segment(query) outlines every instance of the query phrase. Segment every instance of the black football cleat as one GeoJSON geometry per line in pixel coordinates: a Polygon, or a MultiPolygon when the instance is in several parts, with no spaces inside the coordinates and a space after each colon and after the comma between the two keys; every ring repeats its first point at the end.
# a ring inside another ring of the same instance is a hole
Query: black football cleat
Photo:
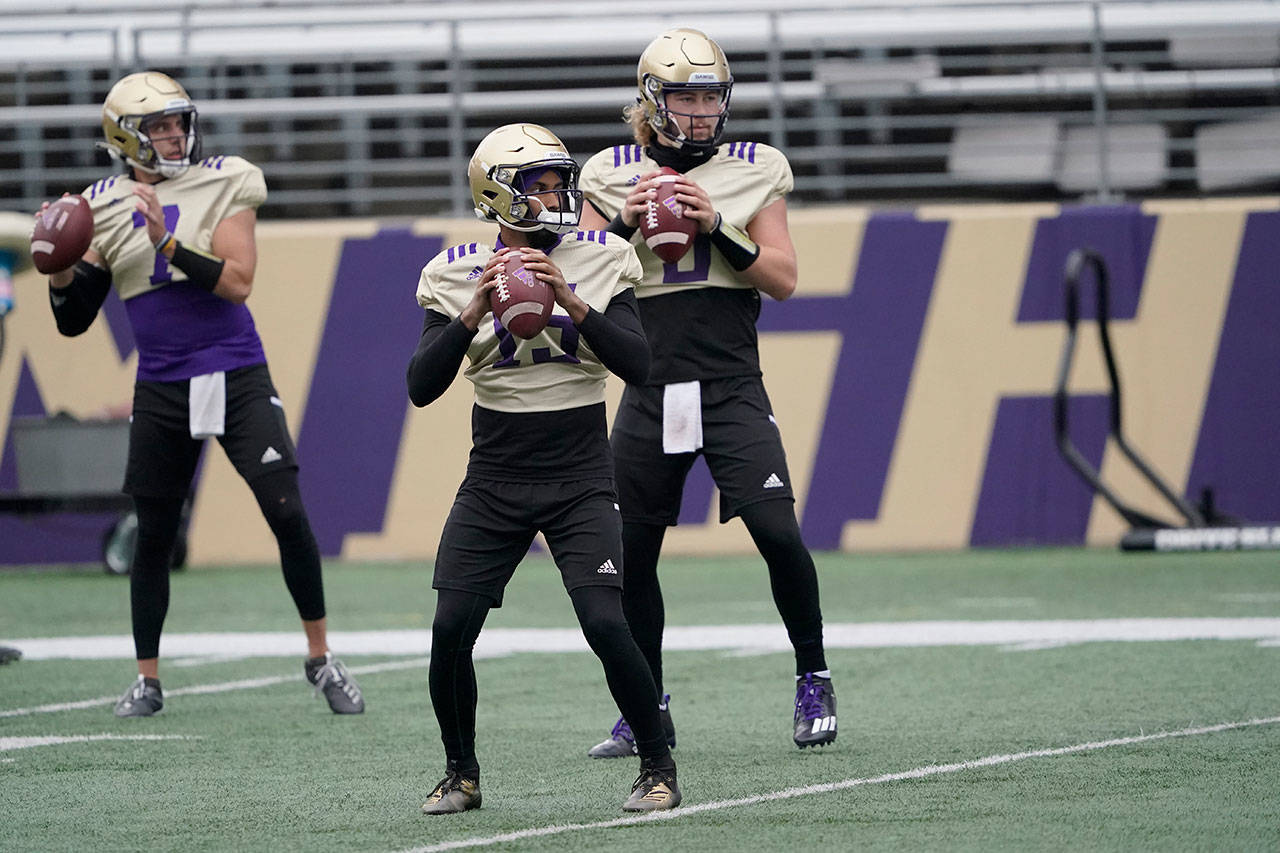
{"type": "Polygon", "coordinates": [[[444,779],[439,782],[421,808],[422,813],[430,815],[454,814],[481,807],[482,797],[477,781],[466,777],[457,771],[450,770],[444,779]]]}
{"type": "MultiPolygon", "coordinates": [[[[587,754],[593,758],[611,758],[633,756],[638,754],[633,733],[625,718],[619,717],[608,738],[590,749],[587,754]]],[[[674,748],[676,744],[676,736],[669,706],[671,695],[664,695],[659,709],[660,717],[669,748],[674,748]]]]}
{"type": "Polygon", "coordinates": [[[304,669],[307,680],[314,686],[317,695],[323,693],[332,711],[336,714],[362,714],[365,708],[361,691],[358,685],[351,677],[343,663],[333,656],[332,652],[326,652],[323,657],[307,659],[304,669]]]}
{"type": "Polygon", "coordinates": [[[677,784],[675,766],[664,769],[642,767],[640,774],[633,786],[631,794],[622,806],[624,812],[648,812],[674,808],[680,804],[682,796],[677,784]]]}
{"type": "Polygon", "coordinates": [[[807,672],[797,683],[794,718],[794,741],[800,749],[811,746],[824,746],[833,742],[837,734],[836,699],[831,680],[807,672]]]}
{"type": "Polygon", "coordinates": [[[163,708],[163,698],[160,682],[156,679],[147,679],[140,674],[117,703],[114,710],[115,716],[123,718],[153,716],[163,708]]]}

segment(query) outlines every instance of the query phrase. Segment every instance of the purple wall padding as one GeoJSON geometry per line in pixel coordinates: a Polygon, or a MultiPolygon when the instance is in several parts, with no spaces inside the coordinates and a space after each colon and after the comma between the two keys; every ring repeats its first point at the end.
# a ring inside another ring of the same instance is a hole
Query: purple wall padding
{"type": "MultiPolygon", "coordinates": [[[[1037,545],[1075,545],[1084,543],[1094,492],[1060,456],[1053,434],[1053,400],[1049,397],[1006,397],[999,402],[970,539],[972,546],[1037,545]]],[[[1100,467],[1105,446],[1109,416],[1109,398],[1105,395],[1083,395],[1069,400],[1068,417],[1072,442],[1095,469],[1100,467]]]]}
{"type": "Polygon", "coordinates": [[[1247,521],[1280,524],[1280,380],[1280,211],[1248,215],[1196,448],[1188,480],[1187,495],[1196,504],[1204,487],[1212,488],[1218,509],[1247,521]]]}
{"type": "Polygon", "coordinates": [[[419,237],[406,230],[384,230],[370,239],[346,239],[338,267],[323,338],[298,439],[301,487],[321,551],[325,556],[339,555],[346,533],[381,530],[409,402],[403,374],[421,333],[424,312],[415,302],[413,288],[425,263],[441,250],[444,241],[439,236],[419,237]]]}
{"type": "Polygon", "coordinates": [[[758,325],[763,332],[833,330],[841,333],[843,340],[802,522],[802,531],[811,549],[839,549],[841,533],[849,519],[876,519],[948,223],[917,220],[913,214],[874,214],[867,224],[849,295],[836,297],[794,298],[782,303],[767,302],[758,325]]]}

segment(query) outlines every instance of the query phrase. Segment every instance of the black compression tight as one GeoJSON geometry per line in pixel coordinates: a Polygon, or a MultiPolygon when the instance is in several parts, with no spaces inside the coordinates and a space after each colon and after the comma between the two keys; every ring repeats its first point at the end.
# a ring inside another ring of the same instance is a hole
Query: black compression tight
{"type": "MultiPolygon", "coordinates": [[[[477,693],[472,651],[492,603],[488,597],[464,591],[440,589],[432,629],[432,648],[429,672],[430,694],[440,730],[449,768],[478,779],[479,765],[475,750],[475,728],[477,693]]],[[[573,605],[588,644],[601,660],[612,697],[632,727],[640,757],[648,762],[661,764],[671,761],[658,715],[656,692],[623,617],[619,590],[602,587],[585,587],[571,592],[573,605]]]]}
{"type": "Polygon", "coordinates": [[[794,649],[797,675],[826,670],[818,583],[814,563],[801,535],[790,500],[771,500],[745,506],[740,514],[759,551],[767,563],[773,597],[794,649]]]}
{"type": "MultiPolygon", "coordinates": [[[[138,521],[138,537],[130,578],[132,623],[137,659],[144,660],[158,657],[160,637],[169,602],[169,574],[173,549],[181,524],[184,498],[134,496],[138,521]]],[[[278,543],[284,579],[301,618],[308,621],[324,618],[325,611],[320,558],[317,544],[301,501],[296,471],[286,469],[255,479],[249,484],[278,543]]]]}
{"type": "Polygon", "coordinates": [[[635,524],[627,522],[623,524],[624,566],[623,607],[627,622],[652,674],[659,697],[663,696],[662,640],[665,622],[665,608],[657,573],[657,566],[666,528],[663,524],[635,524]]]}
{"type": "Polygon", "coordinates": [[[130,574],[130,594],[133,632],[137,659],[143,660],[158,658],[160,637],[170,598],[169,575],[174,544],[180,528],[184,499],[134,496],[134,501],[138,522],[137,542],[130,574]]]}
{"type": "MultiPolygon", "coordinates": [[[[797,675],[826,670],[817,577],[812,557],[803,542],[791,502],[787,500],[771,500],[749,505],[741,510],[740,515],[768,567],[772,594],[794,649],[797,675]]],[[[624,606],[628,622],[652,672],[660,695],[663,691],[661,648],[665,617],[663,601],[657,574],[657,564],[666,527],[660,525],[624,523],[624,606]]]]}
{"type": "Polygon", "coordinates": [[[634,641],[623,612],[621,590],[609,587],[582,587],[571,592],[574,609],[587,642],[602,663],[610,692],[622,715],[631,727],[640,757],[648,764],[670,762],[669,750],[658,712],[659,693],[645,663],[645,659],[634,641]]]}
{"type": "Polygon", "coordinates": [[[264,516],[277,541],[284,580],[302,620],[311,621],[323,618],[326,614],[323,587],[321,562],[318,546],[301,499],[298,483],[298,472],[294,469],[283,469],[254,479],[249,484],[264,516]]]}

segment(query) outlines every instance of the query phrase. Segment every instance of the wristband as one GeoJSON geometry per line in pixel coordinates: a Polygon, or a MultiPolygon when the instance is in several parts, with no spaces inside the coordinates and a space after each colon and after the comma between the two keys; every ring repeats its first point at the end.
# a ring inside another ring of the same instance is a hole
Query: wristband
{"type": "Polygon", "coordinates": [[[198,250],[190,249],[175,240],[175,248],[170,263],[179,270],[186,274],[190,283],[211,292],[215,289],[226,261],[198,250]]]}
{"type": "Polygon", "coordinates": [[[177,242],[172,232],[166,230],[165,234],[160,239],[154,246],[156,253],[164,253],[170,246],[172,244],[177,242]]]}
{"type": "Polygon", "coordinates": [[[760,254],[760,247],[744,232],[732,225],[723,221],[721,214],[717,212],[715,226],[709,234],[710,241],[721,253],[733,269],[740,272],[752,265],[760,254]]]}
{"type": "Polygon", "coordinates": [[[615,234],[629,241],[636,231],[636,227],[629,226],[624,223],[620,211],[606,226],[605,230],[615,234]]]}

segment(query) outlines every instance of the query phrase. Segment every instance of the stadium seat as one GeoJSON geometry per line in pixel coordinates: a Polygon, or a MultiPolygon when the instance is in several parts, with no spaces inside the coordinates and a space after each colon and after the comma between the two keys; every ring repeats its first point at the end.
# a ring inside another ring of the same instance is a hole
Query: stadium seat
{"type": "Polygon", "coordinates": [[[948,173],[966,183],[1051,183],[1054,177],[1059,145],[1059,122],[1053,119],[1028,119],[995,121],[957,127],[953,135],[948,160],[948,173]]]}
{"type": "MultiPolygon", "coordinates": [[[[1110,125],[1106,132],[1108,174],[1106,184],[1112,190],[1147,190],[1160,187],[1167,177],[1167,133],[1163,125],[1153,124],[1110,125]]],[[[1087,192],[1100,187],[1101,158],[1098,147],[1097,131],[1093,126],[1067,127],[1062,142],[1062,155],[1057,175],[1057,187],[1068,192],[1087,192]]]]}

